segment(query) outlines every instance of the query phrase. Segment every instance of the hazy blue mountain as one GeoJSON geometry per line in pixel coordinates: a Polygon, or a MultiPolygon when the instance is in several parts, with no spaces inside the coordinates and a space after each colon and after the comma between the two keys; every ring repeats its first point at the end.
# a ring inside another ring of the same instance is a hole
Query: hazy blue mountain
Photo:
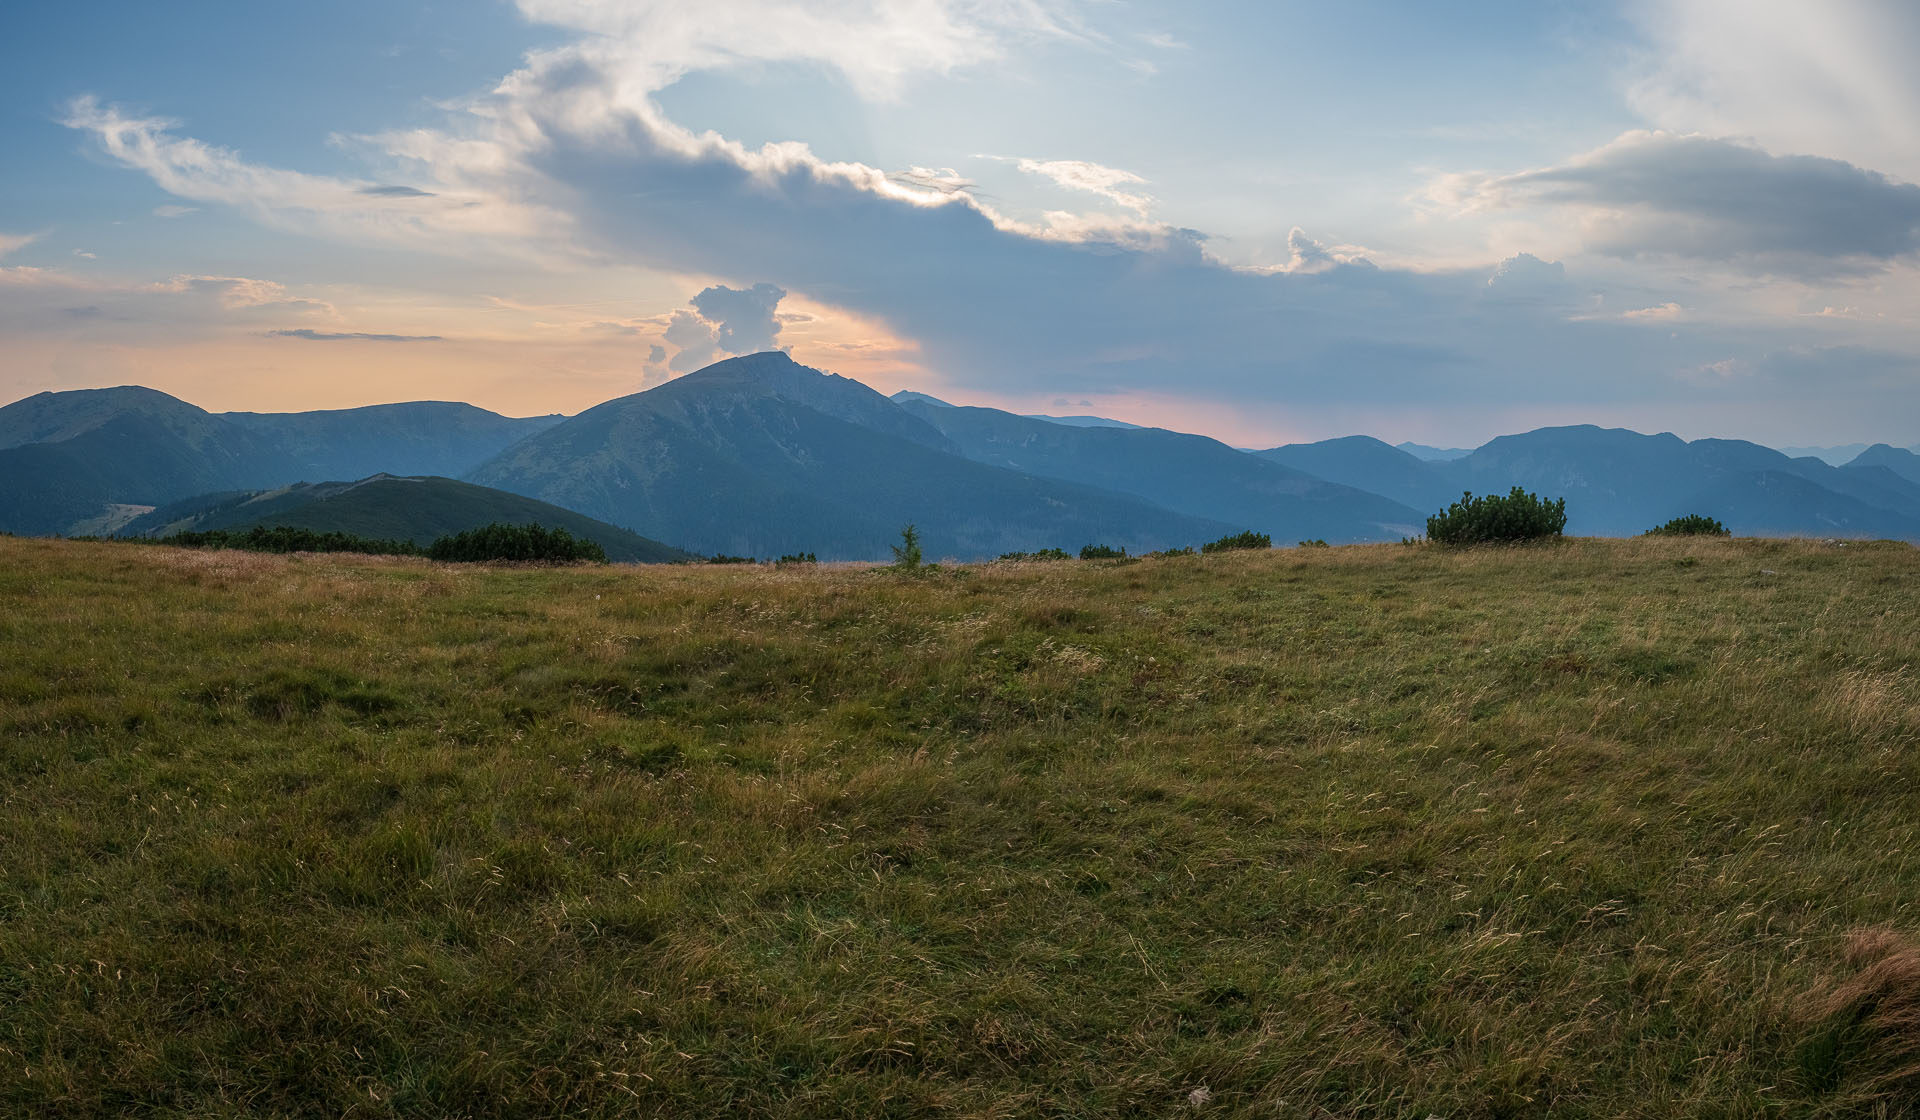
{"type": "Polygon", "coordinates": [[[158,537],[180,532],[286,525],[323,532],[337,531],[378,539],[409,540],[424,546],[439,537],[495,523],[522,524],[537,523],[598,542],[614,562],[666,563],[692,559],[686,552],[577,513],[519,495],[440,477],[401,477],[379,475],[353,482],[303,483],[272,490],[202,495],[162,507],[124,526],[117,535],[158,537]]]}
{"type": "Polygon", "coordinates": [[[907,390],[901,390],[891,395],[889,399],[898,404],[902,404],[912,401],[943,407],[952,407],[950,403],[928,394],[907,390]]]}
{"type": "Polygon", "coordinates": [[[1688,498],[1689,509],[1709,510],[1738,536],[1796,536],[1920,540],[1920,518],[1891,511],[1833,491],[1799,475],[1781,471],[1767,470],[1735,474],[1688,498]]]}
{"type": "Polygon", "coordinates": [[[456,476],[468,472],[525,437],[555,425],[565,418],[558,415],[524,418],[510,418],[460,402],[410,402],[348,409],[289,413],[223,413],[220,418],[272,441],[289,462],[293,477],[302,479],[355,478],[371,474],[456,476]]]}
{"type": "Polygon", "coordinates": [[[119,520],[102,514],[116,505],[156,506],[208,492],[272,488],[319,477],[361,477],[377,473],[464,473],[530,433],[559,422],[557,417],[514,420],[463,404],[424,402],[336,411],[283,414],[214,414],[161,392],[137,386],[38,394],[0,408],[0,530],[37,534],[111,530],[119,520]]]}
{"type": "Polygon", "coordinates": [[[74,524],[96,518],[111,504],[157,505],[196,493],[258,485],[275,477],[284,459],[270,441],[231,426],[198,408],[151,390],[124,388],[73,394],[42,394],[0,409],[0,431],[15,439],[38,434],[46,439],[0,448],[0,530],[32,534],[65,533],[74,524]]]}
{"type": "Polygon", "coordinates": [[[1349,436],[1306,444],[1293,444],[1255,452],[1251,454],[1327,480],[1377,494],[1419,511],[1418,522],[1424,532],[1425,517],[1461,496],[1452,479],[1435,465],[1369,436],[1349,436]]]}
{"type": "Polygon", "coordinates": [[[1394,446],[1399,450],[1403,451],[1423,461],[1450,461],[1462,458],[1471,453],[1473,449],[1457,448],[1442,448],[1411,442],[1403,442],[1394,446]]]}
{"type": "Polygon", "coordinates": [[[1460,490],[1498,494],[1517,484],[1544,497],[1566,497],[1569,534],[1633,535],[1675,516],[1697,513],[1718,517],[1737,533],[1836,535],[1838,525],[1850,525],[1849,533],[1880,534],[1855,504],[1884,512],[1884,527],[1905,538],[1907,520],[1920,514],[1920,488],[1886,469],[1835,468],[1813,457],[1796,459],[1747,441],[1704,439],[1688,443],[1669,433],[1650,436],[1619,429],[1574,425],[1497,438],[1460,461],[1438,465],[1460,490]],[[1762,474],[1791,476],[1811,484],[1811,488],[1748,477],[1762,474]]]}
{"type": "Polygon", "coordinates": [[[1813,457],[1834,466],[1845,465],[1866,450],[1868,445],[1859,443],[1845,445],[1833,446],[1780,447],[1775,449],[1791,458],[1813,457]]]}
{"type": "Polygon", "coordinates": [[[1885,444],[1875,444],[1866,448],[1845,465],[1845,469],[1876,467],[1886,469],[1915,484],[1920,484],[1920,456],[1910,449],[1898,448],[1885,444]]]}
{"type": "Polygon", "coordinates": [[[1137,495],[1164,507],[1268,533],[1280,544],[1314,538],[1334,541],[1394,540],[1423,531],[1425,515],[1405,505],[1242,452],[1207,437],[1143,428],[1073,427],[987,408],[931,406],[910,402],[903,407],[939,429],[971,459],[1001,467],[1137,495]]]}
{"type": "Polygon", "coordinates": [[[763,557],[808,550],[825,559],[884,559],[906,522],[919,526],[927,555],[966,558],[1098,542],[1140,550],[1198,543],[1230,531],[1223,523],[1166,510],[1134,497],[975,463],[955,453],[940,431],[862,384],[801,366],[775,351],[726,360],[653,389],[602,404],[514,446],[470,475],[468,480],[533,496],[700,551],[763,557]]]}
{"type": "Polygon", "coordinates": [[[1057,416],[1042,414],[1026,414],[1025,418],[1073,427],[1099,427],[1135,430],[1142,430],[1144,426],[1103,417],[1083,415],[1057,416]]]}

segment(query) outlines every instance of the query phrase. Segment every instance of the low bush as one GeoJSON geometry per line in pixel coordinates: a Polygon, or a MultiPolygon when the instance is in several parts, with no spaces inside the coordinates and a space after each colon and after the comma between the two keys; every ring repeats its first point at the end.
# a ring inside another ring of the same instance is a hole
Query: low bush
{"type": "Polygon", "coordinates": [[[812,551],[798,553],[784,554],[775,562],[777,567],[796,565],[809,565],[818,563],[816,556],[812,551]]]}
{"type": "Polygon", "coordinates": [[[1427,538],[1437,543],[1459,545],[1493,542],[1513,542],[1561,536],[1566,522],[1565,498],[1546,501],[1516,485],[1506,496],[1491,495],[1476,497],[1470,492],[1427,521],[1427,538]]]}
{"type": "Polygon", "coordinates": [[[1062,549],[1056,548],[1049,548],[1031,552],[1010,552],[1002,554],[997,558],[1001,561],[1047,561],[1072,559],[1070,555],[1062,549]]]}
{"type": "Polygon", "coordinates": [[[759,561],[752,557],[730,555],[722,553],[708,558],[703,562],[710,564],[725,565],[732,564],[755,564],[759,561]]]}
{"type": "Polygon", "coordinates": [[[1715,518],[1697,514],[1690,514],[1682,517],[1678,517],[1645,532],[1642,536],[1731,536],[1731,530],[1715,518]]]}
{"type": "Polygon", "coordinates": [[[1201,551],[1208,554],[1236,550],[1262,550],[1272,548],[1270,535],[1247,530],[1237,534],[1226,536],[1202,546],[1201,551]]]}
{"type": "Polygon", "coordinates": [[[1303,548],[1324,548],[1329,547],[1328,543],[1323,539],[1311,539],[1298,541],[1298,547],[1303,548]]]}
{"type": "Polygon", "coordinates": [[[1080,560],[1111,559],[1123,559],[1127,557],[1127,551],[1123,548],[1116,548],[1102,544],[1087,544],[1080,550],[1079,555],[1080,560]]]}
{"type": "Polygon", "coordinates": [[[159,539],[157,543],[183,547],[210,549],[231,549],[284,554],[298,552],[344,552],[380,555],[422,556],[422,550],[411,541],[365,538],[338,531],[321,532],[290,526],[255,526],[243,531],[217,530],[178,533],[159,539]]]}
{"type": "Polygon", "coordinates": [[[539,563],[607,562],[603,547],[591,540],[573,537],[565,528],[548,529],[537,523],[516,525],[497,523],[438,538],[427,549],[428,556],[435,561],[469,562],[504,561],[539,563]]]}

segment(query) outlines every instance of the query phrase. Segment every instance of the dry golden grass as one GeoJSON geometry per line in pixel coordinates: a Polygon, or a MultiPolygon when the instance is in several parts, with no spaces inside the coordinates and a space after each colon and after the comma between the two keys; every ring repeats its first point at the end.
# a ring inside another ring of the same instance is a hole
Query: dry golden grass
{"type": "Polygon", "coordinates": [[[1895,1115],[1913,1109],[1913,951],[1887,931],[1920,929],[1913,792],[1920,777],[1920,554],[1905,546],[1671,539],[1461,551],[1394,546],[947,569],[921,577],[847,568],[470,568],[399,559],[194,553],[140,546],[0,539],[0,1113],[23,1116],[940,1115],[1506,1116],[1895,1115]]]}

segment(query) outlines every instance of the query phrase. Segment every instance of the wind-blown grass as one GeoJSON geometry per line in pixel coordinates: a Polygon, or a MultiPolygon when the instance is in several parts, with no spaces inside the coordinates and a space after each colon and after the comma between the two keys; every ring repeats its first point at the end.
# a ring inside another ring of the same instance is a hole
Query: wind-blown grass
{"type": "Polygon", "coordinates": [[[1505,1116],[1856,1115],[1909,1106],[1888,1032],[1854,997],[1886,979],[1847,937],[1860,929],[1920,930],[1918,553],[1907,547],[1676,538],[1464,550],[1386,546],[945,569],[925,578],[831,567],[488,568],[371,557],[280,556],[0,539],[0,1113],[25,1116],[1054,1115],[1505,1116]]]}

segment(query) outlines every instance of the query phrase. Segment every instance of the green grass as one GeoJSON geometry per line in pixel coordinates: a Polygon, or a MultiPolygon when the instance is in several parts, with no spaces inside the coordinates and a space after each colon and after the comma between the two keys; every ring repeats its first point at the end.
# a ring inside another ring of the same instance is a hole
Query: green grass
{"type": "Polygon", "coordinates": [[[371,557],[279,556],[0,538],[0,1114],[28,1116],[1341,1116],[1875,1116],[1914,1108],[1912,1080],[1888,1079],[1881,1019],[1824,1005],[1855,929],[1919,931],[1920,553],[1904,545],[1661,539],[1469,550],[1386,546],[944,569],[924,578],[832,567],[488,568],[371,557]]]}

